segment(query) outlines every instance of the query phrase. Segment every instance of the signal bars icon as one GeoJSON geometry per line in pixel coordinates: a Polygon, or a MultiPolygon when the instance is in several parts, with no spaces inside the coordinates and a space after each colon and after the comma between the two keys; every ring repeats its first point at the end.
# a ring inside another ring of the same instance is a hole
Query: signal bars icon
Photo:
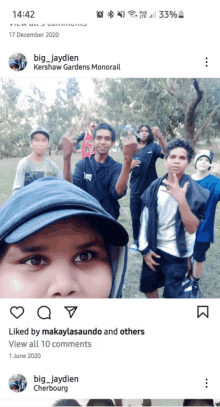
{"type": "Polygon", "coordinates": [[[149,14],[149,18],[156,18],[156,11],[154,12],[150,15],[149,14]]]}

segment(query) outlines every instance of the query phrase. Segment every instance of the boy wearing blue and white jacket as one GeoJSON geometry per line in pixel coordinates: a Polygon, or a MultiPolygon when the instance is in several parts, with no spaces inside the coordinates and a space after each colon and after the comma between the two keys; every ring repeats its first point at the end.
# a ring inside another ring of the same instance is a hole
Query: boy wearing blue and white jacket
{"type": "Polygon", "coordinates": [[[141,290],[149,298],[159,298],[158,292],[157,288],[164,287],[163,297],[167,298],[191,298],[192,283],[187,273],[189,269],[189,259],[192,255],[194,246],[196,231],[200,222],[205,219],[205,206],[209,193],[194,182],[191,177],[184,173],[193,156],[194,151],[190,143],[186,140],[177,139],[169,143],[165,149],[165,163],[168,168],[168,172],[165,176],[154,181],[142,195],[142,199],[144,206],[142,217],[139,241],[139,250],[143,256],[143,263],[141,281],[141,290]]]}
{"type": "Polygon", "coordinates": [[[194,164],[197,172],[191,176],[196,182],[198,184],[210,192],[210,194],[206,204],[206,213],[204,221],[199,226],[196,235],[196,239],[193,256],[194,263],[193,270],[193,277],[192,298],[200,298],[199,281],[203,270],[204,262],[206,259],[206,253],[210,246],[210,243],[214,243],[214,226],[216,207],[220,199],[220,179],[217,177],[220,176],[220,165],[216,163],[212,164],[213,154],[210,150],[199,150],[195,157],[194,164]]]}

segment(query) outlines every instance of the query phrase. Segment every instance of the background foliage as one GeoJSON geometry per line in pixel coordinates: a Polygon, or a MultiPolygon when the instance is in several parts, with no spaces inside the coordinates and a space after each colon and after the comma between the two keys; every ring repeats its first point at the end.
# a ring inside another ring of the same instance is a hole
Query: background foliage
{"type": "MultiPolygon", "coordinates": [[[[126,133],[126,126],[130,125],[134,133],[139,124],[147,122],[151,126],[159,126],[164,136],[167,141],[175,137],[188,137],[184,124],[189,106],[196,97],[196,92],[193,86],[193,79],[156,79],[150,78],[94,79],[96,96],[94,100],[82,101],[79,87],[75,78],[69,78],[58,83],[55,99],[49,105],[43,92],[34,85],[30,86],[29,92],[25,94],[23,90],[17,87],[12,79],[1,81],[0,96],[0,158],[9,157],[21,157],[30,153],[29,144],[29,135],[32,128],[39,125],[47,128],[51,136],[50,152],[57,154],[59,150],[59,141],[63,134],[74,124],[76,136],[86,129],[90,121],[94,120],[98,122],[107,121],[116,129],[119,141],[126,133]]],[[[195,129],[193,131],[194,142],[199,141],[214,143],[214,149],[218,148],[218,137],[220,122],[220,79],[198,79],[200,89],[203,91],[203,98],[196,108],[194,118],[195,129]]]]}

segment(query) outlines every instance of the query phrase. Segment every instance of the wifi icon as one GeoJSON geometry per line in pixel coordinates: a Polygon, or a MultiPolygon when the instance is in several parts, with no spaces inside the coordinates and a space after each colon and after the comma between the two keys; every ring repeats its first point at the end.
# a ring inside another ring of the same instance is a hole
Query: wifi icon
{"type": "Polygon", "coordinates": [[[127,12],[129,13],[128,14],[132,17],[137,17],[136,11],[132,10],[131,10],[127,12]]]}

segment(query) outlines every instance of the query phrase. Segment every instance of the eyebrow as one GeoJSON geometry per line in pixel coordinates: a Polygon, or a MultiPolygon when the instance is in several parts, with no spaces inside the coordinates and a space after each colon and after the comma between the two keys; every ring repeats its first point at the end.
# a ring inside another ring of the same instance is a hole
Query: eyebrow
{"type": "MultiPolygon", "coordinates": [[[[27,246],[23,247],[19,245],[18,246],[22,253],[35,253],[42,252],[48,250],[49,250],[49,246],[40,245],[36,246],[27,246]]],[[[79,245],[77,245],[77,249],[87,249],[93,246],[100,246],[102,242],[99,239],[95,239],[91,242],[86,242],[79,245]]],[[[104,242],[103,243],[104,245],[104,242]]]]}
{"type": "MultiPolygon", "coordinates": [[[[170,157],[178,157],[176,154],[170,154],[170,157]]],[[[187,158],[187,155],[182,155],[180,156],[179,157],[180,158],[187,158]]]]}
{"type": "Polygon", "coordinates": [[[47,250],[48,248],[48,246],[27,246],[23,247],[19,245],[18,245],[20,250],[21,250],[22,253],[24,253],[28,252],[35,253],[47,250]]]}
{"type": "Polygon", "coordinates": [[[94,246],[100,246],[100,243],[103,243],[104,244],[103,238],[101,242],[99,239],[94,239],[92,242],[88,243],[83,243],[77,246],[80,249],[84,249],[94,246]]]}

